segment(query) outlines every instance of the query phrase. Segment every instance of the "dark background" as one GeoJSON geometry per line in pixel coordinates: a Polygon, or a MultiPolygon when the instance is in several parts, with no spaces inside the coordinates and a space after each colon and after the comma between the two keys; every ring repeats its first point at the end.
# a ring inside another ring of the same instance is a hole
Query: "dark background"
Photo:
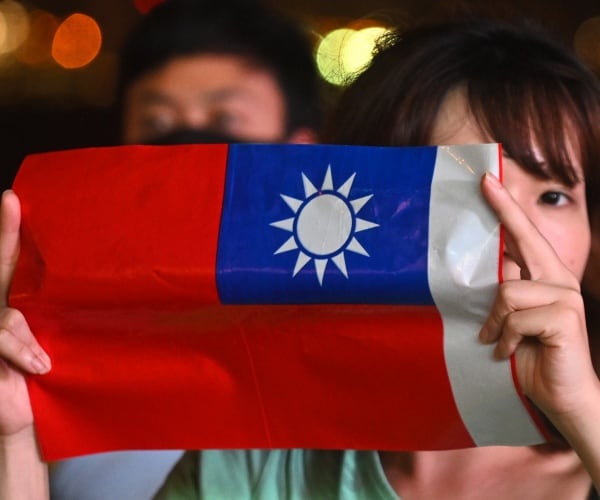
{"type": "MultiPolygon", "coordinates": [[[[62,19],[75,11],[93,16],[102,29],[104,38],[101,55],[90,66],[77,70],[65,70],[52,63],[33,68],[20,65],[9,55],[0,55],[0,145],[2,153],[0,168],[0,188],[9,187],[19,165],[26,154],[68,148],[113,144],[118,142],[118,114],[114,106],[114,71],[120,46],[126,33],[141,15],[130,0],[22,0],[28,10],[43,9],[62,19]]],[[[303,22],[314,35],[315,41],[329,29],[342,26],[357,19],[374,17],[389,24],[407,24],[425,18],[443,17],[454,11],[469,9],[476,13],[486,13],[505,19],[524,17],[536,19],[567,44],[573,45],[579,28],[584,21],[600,15],[600,0],[537,0],[491,1],[479,0],[463,1],[441,0],[269,0],[273,5],[288,12],[303,22]]],[[[585,50],[600,61],[600,22],[595,29],[599,33],[595,44],[585,50]]],[[[335,91],[323,84],[330,101],[335,97],[335,91]]],[[[589,65],[600,65],[592,60],[589,65]]]]}

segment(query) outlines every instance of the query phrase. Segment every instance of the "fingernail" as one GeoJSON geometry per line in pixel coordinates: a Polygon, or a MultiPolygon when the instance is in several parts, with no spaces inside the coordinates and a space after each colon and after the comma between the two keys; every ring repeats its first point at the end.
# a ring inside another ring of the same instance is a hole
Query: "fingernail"
{"type": "Polygon", "coordinates": [[[486,171],[484,175],[487,182],[489,182],[491,186],[496,187],[494,188],[499,188],[502,186],[498,178],[495,174],[490,171],[486,171]]]}
{"type": "Polygon", "coordinates": [[[495,360],[499,361],[503,361],[509,358],[510,354],[509,353],[505,353],[503,350],[498,347],[497,346],[494,350],[493,355],[495,360]]]}
{"type": "Polygon", "coordinates": [[[50,363],[37,356],[33,356],[30,361],[30,365],[33,369],[34,373],[40,374],[44,374],[50,371],[50,363]]]}
{"type": "Polygon", "coordinates": [[[485,344],[489,344],[490,342],[489,334],[487,329],[486,328],[482,328],[479,333],[479,339],[481,343],[485,344]]]}

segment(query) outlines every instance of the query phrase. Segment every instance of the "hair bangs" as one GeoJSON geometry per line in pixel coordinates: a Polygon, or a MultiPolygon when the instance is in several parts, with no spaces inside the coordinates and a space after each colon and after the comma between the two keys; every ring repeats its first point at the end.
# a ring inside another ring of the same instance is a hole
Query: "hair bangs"
{"type": "Polygon", "coordinates": [[[486,78],[485,82],[474,80],[468,82],[468,98],[472,113],[479,124],[492,140],[502,143],[504,153],[533,175],[546,179],[555,179],[566,185],[571,187],[582,180],[573,161],[580,161],[584,169],[584,158],[573,158],[585,145],[581,135],[586,135],[586,127],[580,110],[562,84],[543,77],[539,80],[531,78],[527,79],[516,75],[512,79],[501,84],[495,83],[486,78]]]}

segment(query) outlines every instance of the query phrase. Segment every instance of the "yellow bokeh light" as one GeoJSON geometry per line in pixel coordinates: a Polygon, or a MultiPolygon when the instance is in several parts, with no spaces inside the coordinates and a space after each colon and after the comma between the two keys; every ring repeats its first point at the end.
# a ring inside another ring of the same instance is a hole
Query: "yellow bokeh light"
{"type": "Polygon", "coordinates": [[[371,61],[377,40],[388,31],[386,28],[368,23],[366,27],[359,29],[341,28],[330,31],[323,38],[317,48],[316,55],[317,66],[321,75],[326,81],[339,86],[345,85],[371,61]]]}
{"type": "Polygon", "coordinates": [[[0,3],[0,12],[3,22],[0,23],[0,54],[12,52],[16,50],[27,38],[29,31],[29,18],[26,9],[20,3],[13,0],[2,0],[0,3]]]}
{"type": "Polygon", "coordinates": [[[62,22],[56,31],[52,45],[52,56],[59,65],[69,69],[80,68],[90,63],[98,54],[102,45],[102,34],[100,28],[94,19],[89,16],[78,13],[74,13],[62,22]]]}
{"type": "Polygon", "coordinates": [[[343,66],[342,57],[344,43],[355,33],[355,30],[345,28],[341,28],[329,32],[323,38],[317,46],[316,57],[316,61],[318,69],[322,77],[327,81],[335,85],[342,85],[346,83],[348,76],[343,66]]]}
{"type": "Polygon", "coordinates": [[[342,48],[342,64],[345,71],[350,76],[361,70],[370,63],[377,40],[388,31],[382,27],[368,27],[355,32],[346,40],[342,48]]]}

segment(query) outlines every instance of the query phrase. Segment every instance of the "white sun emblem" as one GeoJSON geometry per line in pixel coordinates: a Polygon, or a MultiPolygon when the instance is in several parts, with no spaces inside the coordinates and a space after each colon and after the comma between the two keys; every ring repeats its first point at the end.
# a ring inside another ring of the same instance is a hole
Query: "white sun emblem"
{"type": "Polygon", "coordinates": [[[338,189],[334,189],[330,165],[326,172],[321,188],[318,190],[303,172],[302,174],[305,196],[303,200],[281,194],[282,198],[294,213],[294,217],[273,222],[269,225],[292,233],[291,237],[273,253],[278,254],[295,250],[299,251],[293,273],[293,277],[312,259],[314,263],[319,284],[322,285],[325,269],[330,259],[347,279],[348,277],[344,252],[349,251],[369,257],[368,253],[355,237],[356,233],[378,227],[378,224],[357,217],[357,215],[373,195],[369,195],[349,201],[349,195],[356,173],[352,174],[338,189]]]}

